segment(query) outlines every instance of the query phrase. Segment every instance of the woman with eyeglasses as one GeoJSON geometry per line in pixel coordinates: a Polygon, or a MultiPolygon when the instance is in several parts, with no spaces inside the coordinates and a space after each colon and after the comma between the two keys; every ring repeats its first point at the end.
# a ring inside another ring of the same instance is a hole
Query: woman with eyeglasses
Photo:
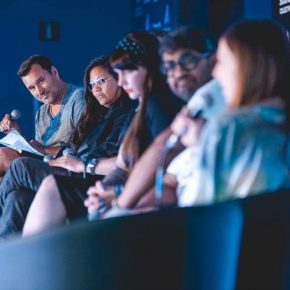
{"type": "MultiPolygon", "coordinates": [[[[86,70],[84,79],[85,85],[85,91],[88,101],[87,108],[87,112],[83,114],[82,121],[71,138],[71,147],[77,153],[73,154],[80,157],[78,161],[69,156],[64,156],[48,162],[52,166],[60,166],[74,172],[82,173],[84,170],[88,173],[105,175],[110,169],[108,161],[106,158],[116,156],[123,137],[128,126],[135,112],[136,103],[129,99],[128,96],[117,83],[117,75],[113,70],[109,62],[109,57],[100,57],[90,63],[86,70]],[[93,167],[89,168],[91,163],[95,163],[93,167]],[[83,166],[87,167],[86,171],[83,166]]],[[[111,160],[112,167],[115,160],[111,160]]]]}
{"type": "MultiPolygon", "coordinates": [[[[162,79],[159,72],[160,59],[158,52],[158,40],[153,36],[144,32],[135,32],[129,34],[118,43],[111,58],[111,63],[114,70],[118,75],[118,83],[128,94],[131,99],[138,101],[139,105],[134,119],[127,132],[118,155],[116,164],[116,168],[94,187],[97,190],[108,190],[107,194],[114,197],[116,193],[115,190],[123,185],[135,163],[153,139],[156,136],[169,125],[176,113],[180,109],[181,104],[172,94],[162,79]]],[[[86,192],[90,184],[81,180],[73,180],[68,177],[53,175],[44,180],[36,196],[28,214],[23,233],[23,235],[29,235],[46,229],[54,225],[64,223],[67,219],[71,220],[77,218],[82,217],[87,215],[87,210],[83,203],[87,196],[86,192]]],[[[105,205],[97,203],[96,207],[105,205]]]]}
{"type": "Polygon", "coordinates": [[[0,189],[2,213],[0,220],[0,236],[4,237],[12,233],[22,230],[25,217],[35,194],[40,185],[42,180],[48,175],[53,173],[61,175],[73,175],[73,178],[84,178],[93,185],[96,180],[101,178],[113,168],[119,148],[125,133],[135,113],[136,103],[129,99],[127,95],[117,83],[117,75],[110,65],[108,57],[99,57],[91,62],[86,71],[84,79],[85,89],[87,104],[78,126],[71,137],[70,142],[67,147],[60,152],[56,159],[49,161],[48,163],[30,158],[20,158],[11,165],[0,185],[0,189]]]}

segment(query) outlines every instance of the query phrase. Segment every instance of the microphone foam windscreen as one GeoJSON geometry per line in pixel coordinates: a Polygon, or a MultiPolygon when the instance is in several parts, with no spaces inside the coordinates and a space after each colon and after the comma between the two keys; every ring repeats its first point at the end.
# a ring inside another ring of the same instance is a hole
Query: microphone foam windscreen
{"type": "Polygon", "coordinates": [[[11,118],[14,120],[16,120],[20,118],[21,116],[21,112],[18,110],[16,109],[12,111],[11,114],[11,118]]]}

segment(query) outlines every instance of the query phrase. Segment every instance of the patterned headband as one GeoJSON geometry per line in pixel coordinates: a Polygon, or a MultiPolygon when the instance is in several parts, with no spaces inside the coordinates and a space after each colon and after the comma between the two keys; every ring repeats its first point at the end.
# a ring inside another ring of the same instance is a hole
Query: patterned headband
{"type": "Polygon", "coordinates": [[[133,54],[134,56],[143,55],[145,54],[145,51],[143,47],[137,42],[127,37],[124,38],[118,42],[117,47],[116,45],[115,50],[122,50],[129,53],[129,54],[133,54]]]}

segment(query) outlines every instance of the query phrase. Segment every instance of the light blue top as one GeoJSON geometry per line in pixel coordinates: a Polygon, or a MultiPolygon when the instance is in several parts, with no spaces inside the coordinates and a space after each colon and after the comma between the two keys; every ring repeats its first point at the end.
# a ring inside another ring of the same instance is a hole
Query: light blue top
{"type": "Polygon", "coordinates": [[[284,122],[285,116],[283,110],[278,108],[264,105],[254,105],[256,106],[241,109],[241,110],[225,114],[216,120],[209,122],[207,127],[203,131],[199,156],[195,169],[190,180],[187,184],[182,193],[188,202],[184,205],[208,204],[213,202],[236,198],[242,198],[250,195],[274,191],[284,188],[290,188],[290,183],[289,160],[287,160],[287,154],[289,157],[289,131],[287,134],[284,127],[284,122]]]}
{"type": "Polygon", "coordinates": [[[85,102],[84,92],[83,88],[70,84],[68,85],[66,93],[63,98],[61,105],[61,109],[55,117],[52,117],[50,111],[50,105],[44,104],[40,107],[36,115],[35,120],[35,132],[36,130],[35,139],[39,142],[46,146],[59,146],[63,145],[67,143],[73,131],[77,124],[82,113],[85,108],[85,102]]]}

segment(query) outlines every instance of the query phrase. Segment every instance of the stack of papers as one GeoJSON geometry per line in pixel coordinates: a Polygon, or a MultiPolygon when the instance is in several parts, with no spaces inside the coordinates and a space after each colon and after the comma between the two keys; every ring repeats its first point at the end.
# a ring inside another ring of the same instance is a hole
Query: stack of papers
{"type": "Polygon", "coordinates": [[[16,130],[12,130],[11,132],[7,134],[4,138],[0,139],[0,144],[13,149],[19,152],[20,154],[23,151],[29,152],[40,156],[44,156],[44,154],[40,152],[30,145],[22,135],[16,130]]]}

